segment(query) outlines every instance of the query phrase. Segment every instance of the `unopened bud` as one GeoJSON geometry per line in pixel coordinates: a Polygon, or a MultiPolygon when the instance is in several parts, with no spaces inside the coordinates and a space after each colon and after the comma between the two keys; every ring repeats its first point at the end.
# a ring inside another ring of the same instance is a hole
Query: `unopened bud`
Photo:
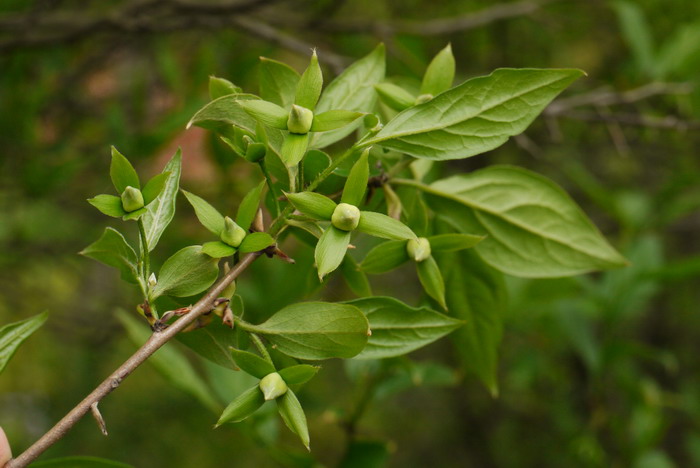
{"type": "Polygon", "coordinates": [[[429,101],[433,99],[434,96],[431,94],[420,94],[416,99],[415,103],[416,105],[424,103],[429,101]]]}
{"type": "Polygon", "coordinates": [[[285,394],[288,388],[286,383],[278,373],[274,372],[267,375],[260,381],[259,386],[260,390],[263,392],[264,398],[267,401],[275,399],[285,394]]]}
{"type": "Polygon", "coordinates": [[[332,225],[339,229],[346,231],[352,231],[358,226],[361,214],[359,209],[355,206],[345,203],[340,203],[335,209],[331,218],[332,225]]]}
{"type": "Polygon", "coordinates": [[[417,262],[421,262],[427,259],[431,254],[431,249],[429,241],[425,237],[420,237],[420,238],[408,240],[407,245],[407,252],[410,258],[414,259],[417,262]]]}
{"type": "Polygon", "coordinates": [[[154,273],[151,273],[151,274],[148,279],[148,283],[149,287],[153,288],[157,285],[157,281],[156,277],[154,273]]]}
{"type": "Polygon", "coordinates": [[[266,148],[265,144],[253,141],[253,139],[246,135],[247,136],[243,136],[243,145],[245,149],[244,156],[245,159],[250,162],[257,162],[261,160],[265,157],[266,153],[266,148]]]}
{"type": "Polygon", "coordinates": [[[294,104],[290,111],[287,123],[288,132],[299,134],[304,134],[308,133],[312,125],[314,116],[312,111],[304,107],[294,104]]]}
{"type": "Polygon", "coordinates": [[[141,191],[131,186],[127,186],[124,191],[121,195],[122,205],[123,209],[127,212],[132,212],[144,207],[144,199],[141,191]]]}
{"type": "Polygon", "coordinates": [[[220,236],[221,240],[225,243],[235,248],[239,247],[246,235],[246,231],[235,223],[231,218],[227,216],[224,221],[225,221],[224,228],[220,236]]]}

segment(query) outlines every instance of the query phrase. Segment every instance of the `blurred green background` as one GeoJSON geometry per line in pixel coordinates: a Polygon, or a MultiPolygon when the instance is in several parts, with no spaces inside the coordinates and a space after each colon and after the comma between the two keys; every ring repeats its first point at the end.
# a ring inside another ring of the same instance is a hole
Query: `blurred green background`
{"type": "MultiPolygon", "coordinates": [[[[608,237],[633,263],[627,269],[569,279],[528,281],[508,277],[509,301],[501,350],[500,395],[495,400],[475,378],[447,368],[457,362],[446,339],[382,369],[393,377],[376,391],[354,429],[366,442],[363,453],[378,456],[351,466],[376,466],[386,452],[388,466],[548,467],[589,466],[655,468],[700,466],[700,213],[700,4],[695,0],[501,2],[452,0],[244,1],[239,2],[7,0],[0,5],[0,325],[50,309],[50,321],[21,348],[0,379],[0,420],[17,454],[41,435],[135,349],[115,315],[117,308],[133,311],[138,292],[119,281],[117,272],[76,254],[111,224],[84,200],[111,190],[108,174],[109,146],[113,144],[147,177],[159,171],[178,146],[183,148],[183,187],[207,198],[217,207],[231,210],[258,179],[202,129],[184,130],[191,115],[207,101],[208,75],[222,76],[255,93],[258,56],[271,57],[303,70],[311,47],[317,47],[328,78],[382,41],[388,46],[388,74],[420,78],[430,58],[449,41],[457,58],[459,81],[503,67],[579,67],[588,73],[547,110],[526,133],[489,154],[455,163],[455,170],[466,171],[496,162],[516,164],[545,174],[566,188],[608,237]]],[[[300,395],[309,416],[314,461],[301,453],[302,447],[274,417],[261,416],[245,424],[210,430],[218,415],[146,364],[100,405],[111,435],[104,438],[87,417],[44,456],[96,455],[144,467],[242,467],[336,465],[346,449],[344,429],[337,421],[360,403],[371,369],[330,361],[300,395]]],[[[238,286],[250,312],[264,317],[289,300],[316,295],[309,247],[288,244],[297,266],[259,261],[238,286]]],[[[179,247],[208,240],[189,208],[179,202],[175,221],[154,253],[158,264],[179,247]]],[[[192,363],[225,403],[250,383],[192,359],[192,363]]],[[[375,291],[389,293],[414,278],[400,273],[376,284],[375,291]]],[[[353,296],[336,280],[324,294],[330,301],[353,296]]]]}

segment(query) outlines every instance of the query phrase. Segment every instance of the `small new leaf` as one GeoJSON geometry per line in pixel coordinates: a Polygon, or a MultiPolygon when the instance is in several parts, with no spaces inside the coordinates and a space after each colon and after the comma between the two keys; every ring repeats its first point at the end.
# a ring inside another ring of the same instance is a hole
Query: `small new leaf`
{"type": "Polygon", "coordinates": [[[122,206],[122,202],[121,197],[105,194],[101,194],[87,200],[87,201],[101,212],[106,215],[117,218],[123,217],[127,213],[122,206]]]}
{"type": "Polygon", "coordinates": [[[181,190],[189,202],[193,206],[196,215],[201,224],[211,232],[217,236],[221,234],[224,228],[224,217],[211,205],[202,198],[184,190],[181,190]]]}
{"type": "Polygon", "coordinates": [[[268,234],[263,232],[255,232],[247,235],[239,246],[239,250],[243,253],[257,252],[261,251],[274,244],[275,240],[268,234]]]}
{"type": "Polygon", "coordinates": [[[138,280],[137,256],[134,250],[120,233],[113,228],[107,227],[100,238],[80,252],[80,254],[116,268],[120,271],[122,279],[135,284],[138,280]]]}
{"type": "Polygon", "coordinates": [[[178,251],[164,263],[158,276],[158,283],[153,290],[151,300],[163,295],[168,295],[178,297],[186,297],[200,293],[212,285],[218,276],[218,261],[203,253],[201,246],[189,246],[178,251]]]}
{"type": "Polygon", "coordinates": [[[140,184],[138,176],[135,170],[127,158],[122,155],[113,145],[111,151],[112,156],[110,168],[110,176],[117,193],[121,194],[126,188],[128,186],[134,187],[140,190],[140,184]]]}
{"type": "Polygon", "coordinates": [[[0,328],[0,372],[1,374],[8,362],[21,344],[45,322],[48,317],[48,312],[46,311],[24,320],[8,324],[0,328]]]}
{"type": "Polygon", "coordinates": [[[314,110],[322,90],[323,78],[321,70],[318,61],[318,57],[314,49],[309,65],[302,75],[297,86],[295,98],[295,104],[311,110],[314,110]]]}
{"type": "Polygon", "coordinates": [[[315,259],[318,271],[319,280],[323,280],[324,276],[333,271],[340,265],[347,250],[351,235],[351,232],[341,230],[331,225],[324,232],[317,244],[315,251],[315,259]]]}
{"type": "Polygon", "coordinates": [[[224,410],[215,426],[218,427],[225,423],[233,423],[243,421],[251,415],[261,406],[265,403],[264,396],[257,385],[246,391],[230,403],[224,410]]]}
{"type": "Polygon", "coordinates": [[[283,420],[288,428],[299,437],[304,446],[310,451],[310,440],[306,418],[305,414],[295,394],[290,389],[285,394],[276,400],[278,406],[278,410],[283,420]]]}
{"type": "Polygon", "coordinates": [[[411,229],[399,221],[395,219],[380,213],[366,211],[362,211],[357,229],[373,236],[388,239],[398,240],[416,238],[416,236],[411,229]]]}
{"type": "Polygon", "coordinates": [[[287,198],[294,206],[298,210],[304,214],[315,219],[324,220],[330,220],[336,207],[336,203],[326,196],[313,192],[301,192],[297,193],[287,193],[285,194],[287,198]]]}
{"type": "Polygon", "coordinates": [[[270,374],[275,372],[275,368],[267,361],[261,357],[249,352],[232,348],[230,350],[234,360],[241,370],[259,379],[261,379],[270,374]]]}
{"type": "Polygon", "coordinates": [[[433,59],[429,65],[425,73],[420,90],[421,94],[427,94],[435,96],[449,89],[452,85],[455,73],[455,61],[450,44],[443,48],[433,59]]]}
{"type": "Polygon", "coordinates": [[[369,177],[369,165],[368,161],[369,153],[369,147],[361,155],[357,161],[353,166],[346,181],[342,195],[341,202],[356,206],[361,206],[364,200],[364,195],[366,191],[369,177]]]}

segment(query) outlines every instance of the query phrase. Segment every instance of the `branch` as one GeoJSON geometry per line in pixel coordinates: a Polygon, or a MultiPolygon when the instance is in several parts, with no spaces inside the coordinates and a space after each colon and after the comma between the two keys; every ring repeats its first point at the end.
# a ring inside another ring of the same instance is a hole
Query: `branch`
{"type": "Polygon", "coordinates": [[[260,256],[261,252],[248,254],[236,265],[194,305],[189,313],[176,321],[169,327],[161,331],[154,332],[148,340],[128,359],[83,400],[37,441],[16,458],[9,461],[3,468],[22,468],[27,466],[51,446],[63,437],[77,422],[106,396],[119,386],[123,380],[160,348],[181,331],[203,314],[211,310],[213,301],[217,299],[224,289],[235,279],[256,259],[260,256]]]}

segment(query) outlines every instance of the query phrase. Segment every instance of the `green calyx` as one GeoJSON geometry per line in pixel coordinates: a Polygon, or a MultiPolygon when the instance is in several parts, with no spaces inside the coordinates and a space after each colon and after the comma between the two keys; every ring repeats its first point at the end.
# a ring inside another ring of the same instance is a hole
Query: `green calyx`
{"type": "Polygon", "coordinates": [[[243,240],[246,236],[246,231],[234,222],[231,218],[227,216],[224,220],[224,228],[221,233],[220,236],[221,241],[235,248],[239,247],[243,240]]]}
{"type": "Polygon", "coordinates": [[[295,104],[291,108],[287,123],[287,127],[289,132],[297,134],[305,134],[309,132],[312,126],[314,117],[313,111],[299,105],[295,104]]]}
{"type": "Polygon", "coordinates": [[[406,245],[408,256],[417,262],[421,262],[425,260],[431,256],[431,248],[428,239],[423,237],[418,238],[414,239],[409,239],[406,245]]]}
{"type": "Polygon", "coordinates": [[[260,380],[259,387],[263,394],[266,401],[273,400],[285,394],[288,390],[288,386],[279,373],[274,372],[267,375],[260,380]]]}
{"type": "Polygon", "coordinates": [[[122,206],[124,210],[128,213],[138,210],[144,207],[144,198],[142,192],[138,189],[131,186],[127,186],[121,195],[122,206]]]}
{"type": "Polygon", "coordinates": [[[332,225],[337,228],[344,231],[352,231],[358,226],[361,214],[359,209],[356,206],[345,203],[340,203],[335,209],[332,215],[331,220],[332,225]]]}

